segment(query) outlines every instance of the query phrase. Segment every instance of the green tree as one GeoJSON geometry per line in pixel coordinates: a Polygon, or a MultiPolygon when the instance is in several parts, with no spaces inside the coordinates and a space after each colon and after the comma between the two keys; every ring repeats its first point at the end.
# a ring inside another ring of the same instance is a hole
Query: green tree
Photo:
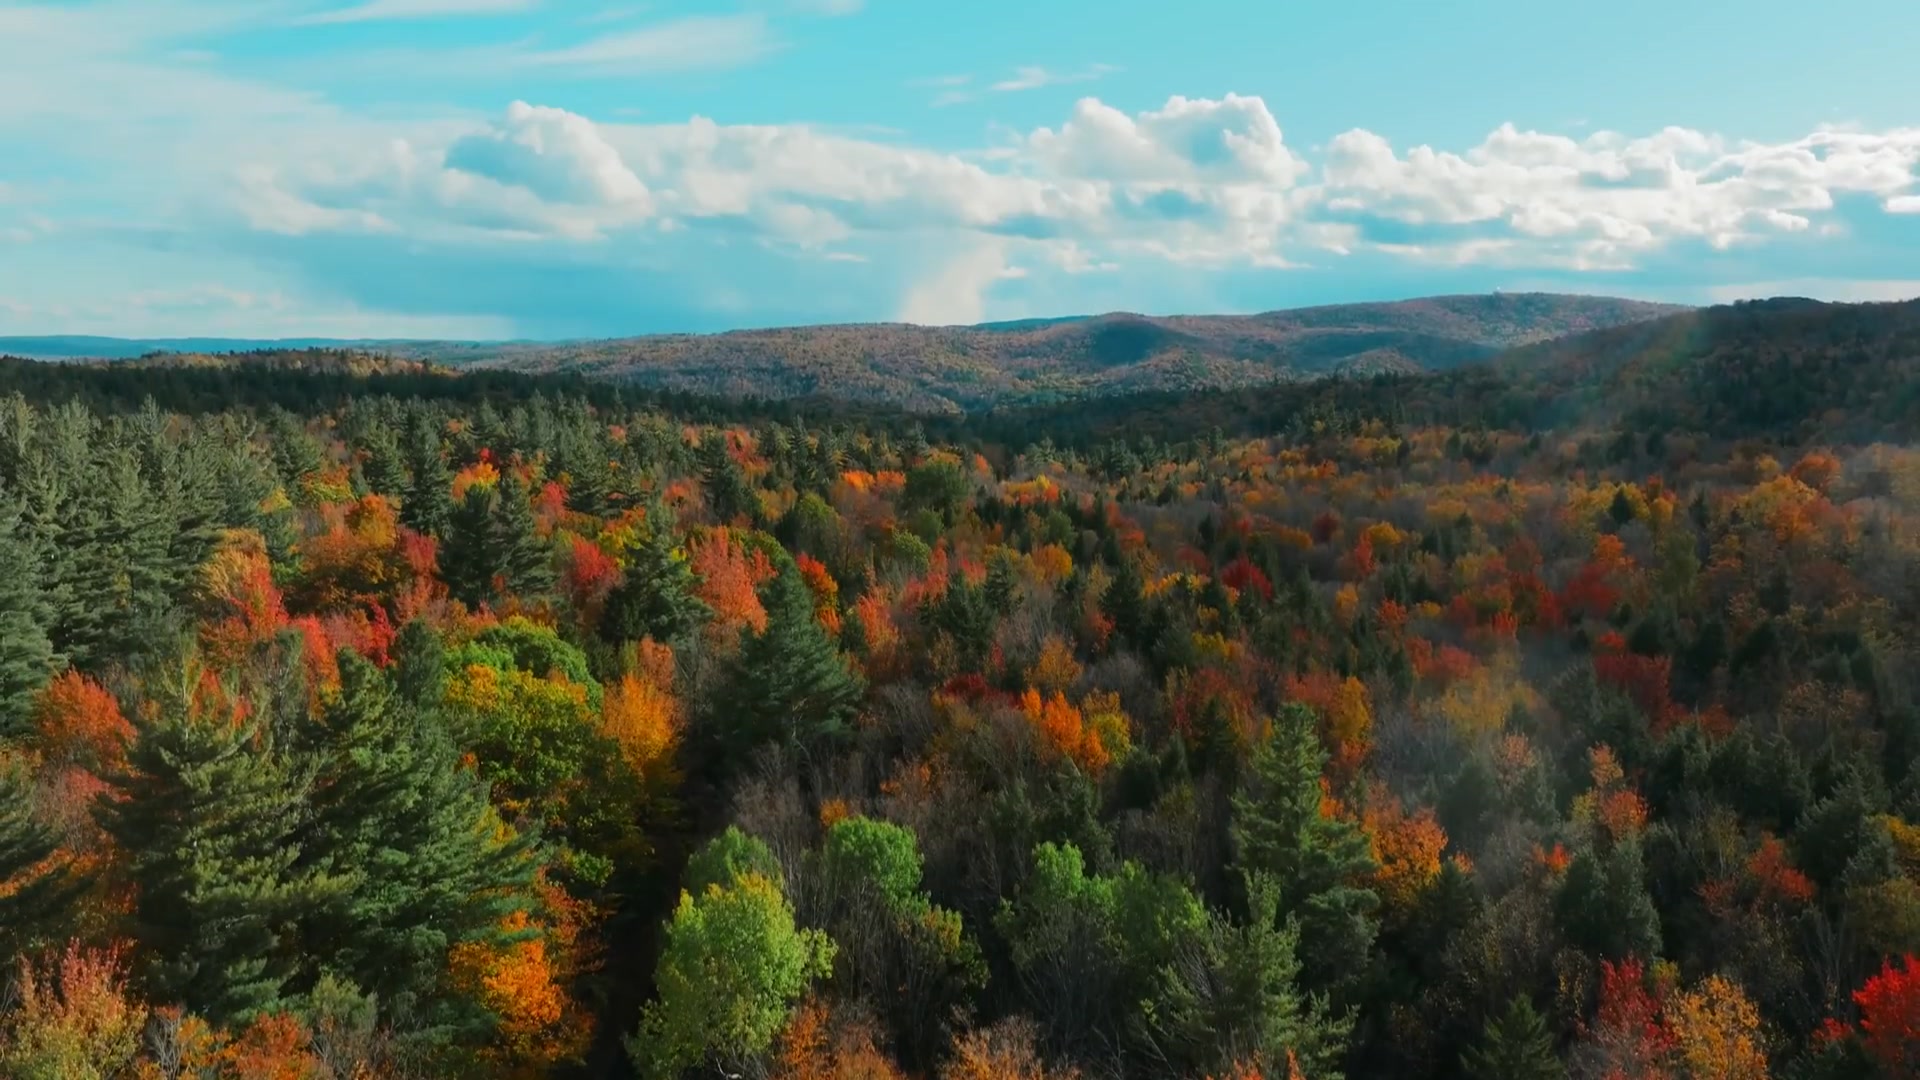
{"type": "Polygon", "coordinates": [[[770,849],[762,840],[730,825],[725,831],[706,844],[690,858],[683,875],[683,888],[697,895],[703,895],[710,886],[729,886],[741,877],[756,873],[771,880],[780,880],[781,869],[770,849]]]}
{"type": "Polygon", "coordinates": [[[4,488],[0,486],[0,740],[19,737],[27,727],[34,697],[56,668],[56,661],[45,628],[51,614],[46,603],[36,559],[19,529],[19,511],[4,488]]]}
{"type": "Polygon", "coordinates": [[[468,488],[459,504],[454,507],[444,530],[444,541],[439,562],[442,575],[452,596],[475,608],[492,595],[496,578],[503,568],[493,529],[496,493],[490,486],[476,484],[468,488]]]}
{"type": "Polygon", "coordinates": [[[727,884],[710,884],[700,896],[685,891],[667,927],[655,975],[657,998],[644,1009],[637,1035],[626,1041],[629,1054],[649,1076],[672,1077],[703,1062],[715,1062],[733,1073],[767,1050],[811,982],[829,973],[836,948],[824,932],[796,928],[792,907],[773,880],[751,871],[727,884]]]}
{"type": "Polygon", "coordinates": [[[127,770],[111,779],[117,796],[99,803],[99,822],[127,854],[127,870],[138,891],[130,927],[142,947],[148,985],[157,1000],[176,1002],[218,1024],[245,1019],[282,1004],[284,990],[299,968],[296,925],[339,895],[345,884],[320,867],[301,865],[300,853],[314,775],[310,765],[277,746],[271,728],[230,705],[210,703],[198,664],[188,661],[155,685],[157,715],[143,724],[129,750],[127,770]]]}
{"type": "Polygon", "coordinates": [[[965,930],[960,914],[936,906],[922,889],[922,858],[915,835],[900,825],[852,816],[831,826],[816,860],[819,920],[839,947],[834,980],[841,993],[859,996],[887,1025],[908,1066],[927,1067],[951,1040],[950,1018],[966,1007],[972,991],[985,985],[987,972],[981,951],[965,930]]]}
{"type": "Polygon", "coordinates": [[[1556,914],[1570,942],[1600,957],[1617,960],[1632,956],[1657,956],[1661,942],[1660,917],[1647,887],[1644,857],[1637,839],[1588,844],[1575,856],[1564,877],[1556,903],[1556,914]]]}
{"type": "Polygon", "coordinates": [[[609,593],[599,626],[601,636],[612,642],[636,641],[649,636],[662,643],[680,643],[690,638],[712,613],[694,592],[696,580],[687,560],[674,546],[670,511],[657,506],[649,509],[646,533],[631,554],[623,581],[609,593]]]}
{"type": "Polygon", "coordinates": [[[79,885],[55,859],[58,849],[58,838],[34,813],[32,780],[21,763],[0,756],[0,956],[11,958],[46,940],[79,885]]]}
{"type": "Polygon", "coordinates": [[[492,524],[493,558],[508,592],[522,596],[534,596],[551,590],[556,578],[551,549],[538,536],[528,488],[515,469],[507,469],[501,480],[492,524]]]}
{"type": "Polygon", "coordinates": [[[312,804],[312,833],[302,852],[303,865],[344,878],[348,886],[309,919],[307,954],[374,993],[390,1021],[416,1013],[434,999],[451,946],[494,936],[506,914],[530,904],[534,868],[528,843],[505,828],[488,802],[486,786],[465,766],[447,732],[431,717],[395,695],[386,674],[354,652],[340,651],[341,690],[314,719],[308,733],[321,762],[312,804]]]}
{"type": "Polygon", "coordinates": [[[401,506],[402,522],[419,533],[442,538],[446,536],[453,515],[452,476],[443,455],[439,433],[426,415],[416,413],[409,427],[406,442],[407,462],[411,476],[401,506]]]}
{"type": "Polygon", "coordinates": [[[748,635],[731,662],[715,714],[735,740],[755,744],[772,741],[803,750],[843,734],[865,692],[864,681],[849,666],[815,615],[813,598],[793,564],[786,563],[767,587],[763,602],[769,619],[764,630],[748,635]]]}
{"type": "Polygon", "coordinates": [[[1514,997],[1502,1013],[1488,1019],[1479,1043],[1462,1054],[1462,1068],[1470,1080],[1564,1080],[1566,1070],[1554,1052],[1554,1040],[1528,996],[1520,995],[1514,997]]]}
{"type": "Polygon", "coordinates": [[[1368,840],[1357,824],[1321,813],[1321,775],[1327,756],[1317,734],[1314,714],[1304,705],[1290,703],[1276,716],[1271,736],[1256,750],[1241,793],[1234,798],[1233,840],[1244,872],[1272,874],[1285,901],[1280,914],[1299,919],[1304,971],[1308,986],[1324,989],[1343,985],[1363,973],[1377,928],[1378,897],[1360,882],[1374,867],[1368,840]]]}
{"type": "Polygon", "coordinates": [[[729,451],[726,436],[717,432],[708,435],[700,449],[701,477],[709,507],[721,522],[731,523],[742,517],[756,518],[760,510],[757,497],[742,468],[729,451]]]}

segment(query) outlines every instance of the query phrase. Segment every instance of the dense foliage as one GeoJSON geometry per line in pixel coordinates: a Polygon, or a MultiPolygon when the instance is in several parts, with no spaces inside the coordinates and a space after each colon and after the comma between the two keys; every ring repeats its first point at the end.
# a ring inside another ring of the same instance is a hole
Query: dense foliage
{"type": "MultiPolygon", "coordinates": [[[[1038,414],[935,425],[627,399],[569,384],[275,362],[272,385],[226,367],[11,368],[19,394],[0,402],[0,950],[0,1076],[296,1078],[617,1076],[1350,1078],[1904,1078],[1920,1067],[1920,725],[1911,679],[1920,613],[1920,461],[1902,382],[1867,388],[1839,361],[1802,364],[1801,403],[1757,415],[1734,380],[1719,405],[1686,364],[1732,366],[1766,310],[1740,309],[1685,351],[1654,337],[1620,367],[1495,369],[1328,384],[1255,399],[1217,428],[1219,397],[1165,413],[1153,437],[1083,438],[1143,405],[1120,400],[1053,428],[1038,414]],[[1544,411],[1554,382],[1604,389],[1601,412],[1544,411]],[[1674,394],[1592,381],[1654,370],[1674,394]]],[[[1907,346],[1901,308],[1843,309],[1832,346],[1892,377],[1907,346]]]]}

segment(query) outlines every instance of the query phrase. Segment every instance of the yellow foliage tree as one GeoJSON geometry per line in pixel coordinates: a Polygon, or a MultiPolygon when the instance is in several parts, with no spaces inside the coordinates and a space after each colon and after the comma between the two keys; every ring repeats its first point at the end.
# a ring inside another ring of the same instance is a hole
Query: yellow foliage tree
{"type": "Polygon", "coordinates": [[[1767,1080],[1770,1072],[1758,1009],[1737,983],[1717,974],[1703,980],[1694,990],[1681,993],[1669,1001],[1665,1015],[1676,1053],[1689,1080],[1767,1080]]]}

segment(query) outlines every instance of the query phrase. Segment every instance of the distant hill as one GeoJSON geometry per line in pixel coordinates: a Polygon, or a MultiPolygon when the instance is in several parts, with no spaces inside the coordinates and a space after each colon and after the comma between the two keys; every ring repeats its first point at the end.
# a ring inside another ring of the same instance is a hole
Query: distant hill
{"type": "Polygon", "coordinates": [[[551,343],[248,341],[205,339],[135,341],[101,338],[0,338],[0,353],[49,359],[136,357],[157,351],[203,354],[264,349],[349,348],[439,364],[533,372],[561,371],[634,383],[648,388],[723,397],[822,398],[945,413],[1129,392],[1243,388],[1334,374],[1445,370],[1490,358],[1512,346],[1652,319],[1688,309],[1621,299],[1545,294],[1491,294],[1318,307],[1243,316],[1145,316],[1127,313],[1007,322],[965,327],[860,324],[551,343]]]}
{"type": "Polygon", "coordinates": [[[1238,388],[1340,373],[1440,370],[1489,359],[1508,347],[1665,316],[1685,308],[1620,299],[1542,294],[1494,294],[1308,308],[1246,316],[1145,316],[1127,313],[958,327],[862,324],[533,345],[522,344],[434,350],[432,360],[535,372],[565,370],[635,382],[653,388],[722,396],[829,397],[943,413],[1138,391],[1238,388]]]}
{"type": "Polygon", "coordinates": [[[78,359],[131,359],[158,352],[211,354],[278,349],[285,350],[350,348],[371,351],[387,350],[397,346],[426,344],[388,341],[311,338],[274,339],[202,338],[135,339],[75,335],[61,336],[0,337],[0,354],[45,360],[78,359]]]}
{"type": "Polygon", "coordinates": [[[1844,305],[1797,298],[1780,298],[1701,309],[1518,348],[1499,357],[1492,366],[1530,401],[1536,423],[1613,421],[1629,429],[1706,431],[1720,437],[1762,437],[1794,441],[1822,438],[1847,440],[1920,433],[1920,301],[1844,305]]]}

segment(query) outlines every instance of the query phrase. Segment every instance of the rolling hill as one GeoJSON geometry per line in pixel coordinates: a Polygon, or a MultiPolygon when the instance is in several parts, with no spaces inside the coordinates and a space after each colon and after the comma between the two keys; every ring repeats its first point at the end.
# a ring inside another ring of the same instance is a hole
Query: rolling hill
{"type": "Polygon", "coordinates": [[[1247,387],[1348,372],[1443,370],[1491,358],[1507,348],[1588,330],[1639,322],[1686,309],[1627,300],[1541,294],[1495,294],[1309,308],[1246,316],[1146,316],[1124,313],[968,327],[859,324],[537,345],[511,344],[436,351],[433,360],[528,371],[566,370],[635,382],[649,387],[724,396],[829,397],[935,412],[970,411],[999,405],[1043,403],[1103,394],[1247,387]]]}
{"type": "Polygon", "coordinates": [[[942,414],[1128,392],[1243,388],[1342,373],[1445,370],[1491,358],[1506,349],[1587,331],[1642,322],[1688,309],[1621,299],[1545,294],[1491,294],[1306,308],[1243,316],[1145,316],[1125,313],[957,327],[858,324],[550,343],[121,341],[114,339],[0,339],[0,353],[56,358],[137,356],[155,351],[206,353],[265,347],[343,346],[451,366],[535,372],[565,371],[658,389],[725,397],[826,398],[942,414]]]}

